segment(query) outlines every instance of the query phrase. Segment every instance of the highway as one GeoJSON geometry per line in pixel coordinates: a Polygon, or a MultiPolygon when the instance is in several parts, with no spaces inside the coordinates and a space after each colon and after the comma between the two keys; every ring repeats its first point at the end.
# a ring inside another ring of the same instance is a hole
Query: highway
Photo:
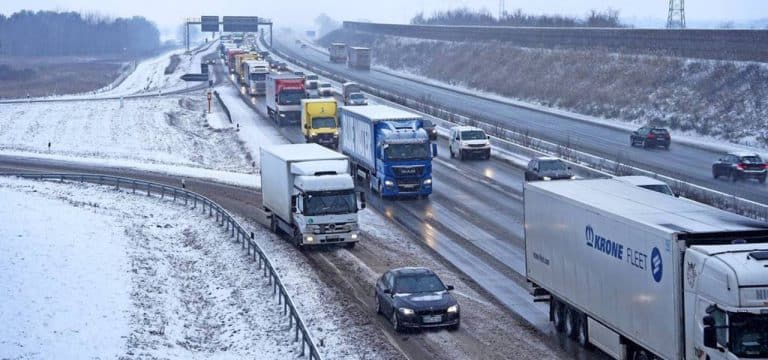
{"type": "MultiPolygon", "coordinates": [[[[570,353],[576,358],[600,359],[604,355],[580,349],[577,344],[555,333],[548,320],[548,305],[540,303],[533,303],[525,278],[525,258],[523,244],[523,213],[522,194],[523,170],[495,158],[487,161],[461,161],[449,158],[446,140],[438,140],[438,158],[433,160],[433,193],[428,200],[407,199],[395,200],[380,199],[366,188],[370,205],[412,234],[415,239],[473,280],[485,291],[508,309],[543,333],[551,336],[563,350],[570,353]]],[[[301,143],[305,141],[298,126],[280,127],[279,132],[292,143],[301,143]]],[[[266,118],[264,98],[253,100],[240,96],[261,117],[266,118]]],[[[222,66],[216,65],[217,78],[227,75],[222,66]]]]}
{"type": "Polygon", "coordinates": [[[415,99],[427,97],[449,110],[491,123],[500,123],[505,127],[529,131],[532,136],[561,144],[569,144],[576,149],[613,160],[620,158],[622,162],[720,191],[762,203],[768,204],[768,192],[766,186],[753,181],[732,183],[725,179],[713,180],[710,165],[723,154],[705,148],[676,143],[673,135],[673,144],[670,150],[633,148],[629,146],[629,132],[613,128],[519,107],[481,97],[469,95],[376,71],[364,71],[348,69],[344,64],[330,63],[326,55],[311,48],[302,49],[294,43],[294,39],[283,36],[275,36],[275,47],[284,53],[354,81],[415,99]]]}

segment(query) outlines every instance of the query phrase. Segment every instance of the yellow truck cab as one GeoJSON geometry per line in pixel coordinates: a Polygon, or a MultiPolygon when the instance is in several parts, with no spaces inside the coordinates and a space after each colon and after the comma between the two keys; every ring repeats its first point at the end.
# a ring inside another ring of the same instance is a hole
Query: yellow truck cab
{"type": "Polygon", "coordinates": [[[308,144],[312,142],[334,149],[338,148],[339,137],[337,103],[335,99],[321,98],[323,99],[302,99],[301,104],[302,108],[301,125],[302,132],[308,144]]]}

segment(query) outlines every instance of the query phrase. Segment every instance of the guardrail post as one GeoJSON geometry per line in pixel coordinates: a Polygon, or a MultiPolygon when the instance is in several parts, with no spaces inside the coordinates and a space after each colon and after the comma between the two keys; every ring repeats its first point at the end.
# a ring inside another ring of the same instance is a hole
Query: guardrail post
{"type": "Polygon", "coordinates": [[[183,192],[184,196],[184,201],[185,205],[188,205],[188,192],[185,191],[183,192]]]}
{"type": "Polygon", "coordinates": [[[119,190],[120,188],[120,178],[116,178],[116,189],[119,190]]]}
{"type": "Polygon", "coordinates": [[[60,182],[64,182],[64,178],[63,175],[60,175],[60,182]]]}
{"type": "Polygon", "coordinates": [[[147,196],[151,196],[151,187],[149,183],[145,184],[147,185],[147,196]]]}
{"type": "Polygon", "coordinates": [[[161,199],[164,198],[165,188],[164,186],[161,186],[161,199]]]}
{"type": "MultiPolygon", "coordinates": [[[[297,323],[295,327],[295,333],[294,342],[296,342],[298,341],[299,331],[299,326],[298,321],[297,319],[297,323]]],[[[294,314],[292,314],[291,319],[292,319],[294,314]]]]}
{"type": "Polygon", "coordinates": [[[84,182],[84,176],[81,175],[80,177],[80,181],[81,183],[84,182]]]}
{"type": "Polygon", "coordinates": [[[177,197],[177,189],[174,188],[173,191],[173,202],[175,202],[177,197]]]}
{"type": "Polygon", "coordinates": [[[132,193],[134,193],[135,195],[136,189],[136,182],[135,179],[132,183],[132,193]]]}

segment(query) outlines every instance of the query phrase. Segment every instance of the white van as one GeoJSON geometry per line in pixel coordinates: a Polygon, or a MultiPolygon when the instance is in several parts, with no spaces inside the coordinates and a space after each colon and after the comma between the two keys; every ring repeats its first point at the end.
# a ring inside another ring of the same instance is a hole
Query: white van
{"type": "Polygon", "coordinates": [[[490,138],[482,129],[476,127],[466,126],[458,126],[450,128],[449,145],[450,158],[457,157],[461,160],[472,157],[486,159],[490,158],[491,149],[490,138]]]}

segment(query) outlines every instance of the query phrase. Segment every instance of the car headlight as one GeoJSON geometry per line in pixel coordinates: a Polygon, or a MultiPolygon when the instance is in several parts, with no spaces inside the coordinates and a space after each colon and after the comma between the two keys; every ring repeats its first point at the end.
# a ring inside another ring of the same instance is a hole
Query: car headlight
{"type": "Polygon", "coordinates": [[[425,179],[423,182],[424,185],[430,185],[432,184],[432,180],[430,177],[429,179],[425,179]]]}
{"type": "Polygon", "coordinates": [[[399,308],[399,310],[403,315],[407,315],[407,316],[415,314],[413,313],[415,312],[411,309],[407,308],[399,308]]]}
{"type": "Polygon", "coordinates": [[[447,308],[447,313],[458,313],[459,309],[458,305],[454,305],[447,308]]]}
{"type": "Polygon", "coordinates": [[[385,180],[384,183],[384,185],[389,187],[394,186],[394,182],[390,180],[385,180]]]}
{"type": "Polygon", "coordinates": [[[551,179],[551,177],[545,176],[543,178],[544,181],[550,181],[551,179]]]}
{"type": "Polygon", "coordinates": [[[575,180],[577,177],[574,175],[570,177],[571,180],[575,180]]]}

